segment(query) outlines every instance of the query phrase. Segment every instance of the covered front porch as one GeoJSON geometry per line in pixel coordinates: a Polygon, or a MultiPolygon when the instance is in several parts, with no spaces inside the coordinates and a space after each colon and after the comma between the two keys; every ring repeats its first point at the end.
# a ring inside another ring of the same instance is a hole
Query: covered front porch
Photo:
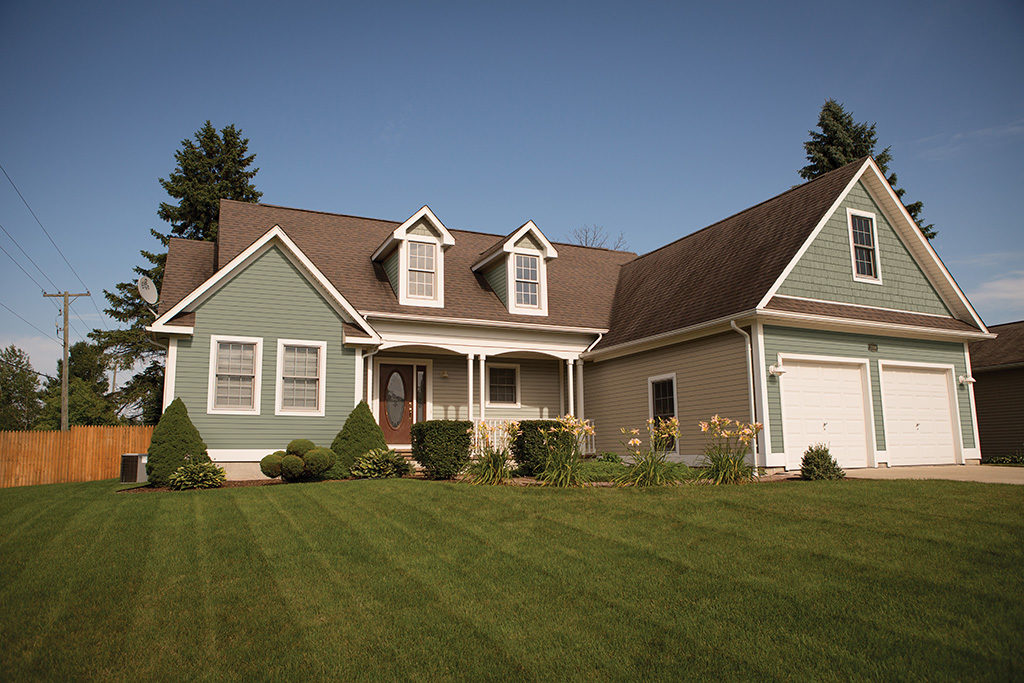
{"type": "MultiPolygon", "coordinates": [[[[431,419],[465,420],[497,426],[513,421],[557,418],[567,414],[584,418],[583,365],[578,352],[525,350],[516,348],[486,349],[431,345],[384,344],[379,351],[367,350],[360,355],[362,386],[357,392],[366,399],[390,446],[398,450],[411,449],[410,429],[413,423],[431,419]]],[[[592,437],[584,449],[593,450],[592,437]]],[[[501,439],[504,431],[498,430],[495,438],[501,439]]]]}

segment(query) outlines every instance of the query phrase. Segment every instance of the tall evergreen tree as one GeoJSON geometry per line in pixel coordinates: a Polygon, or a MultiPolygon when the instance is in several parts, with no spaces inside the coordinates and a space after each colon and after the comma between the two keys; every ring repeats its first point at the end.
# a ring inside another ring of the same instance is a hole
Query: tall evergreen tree
{"type": "Polygon", "coordinates": [[[42,406],[38,396],[38,376],[33,371],[28,354],[14,345],[11,345],[0,351],[0,430],[31,430],[37,419],[42,406]]]}
{"type": "MultiPolygon", "coordinates": [[[[818,130],[809,131],[810,139],[803,144],[808,164],[799,170],[799,174],[803,179],[809,180],[868,155],[872,156],[901,201],[906,189],[896,187],[897,177],[888,167],[892,159],[890,146],[876,152],[877,138],[876,123],[856,122],[851,113],[847,112],[842,104],[829,97],[821,108],[818,121],[818,130]]],[[[923,202],[918,201],[905,205],[909,214],[920,227],[923,234],[929,239],[935,238],[937,232],[932,224],[923,224],[923,202]]]]}
{"type": "Polygon", "coordinates": [[[122,402],[130,406],[147,424],[159,417],[162,385],[162,350],[152,342],[144,328],[153,321],[153,316],[136,291],[137,276],[148,276],[161,289],[169,237],[213,241],[217,236],[220,198],[256,203],[262,195],[251,182],[260,169],[251,167],[256,155],[248,152],[249,141],[233,123],[218,131],[209,120],[190,138],[182,140],[180,149],[175,152],[175,167],[168,177],[158,179],[172,201],[161,202],[157,215],[171,226],[167,234],[150,228],[151,235],[160,243],[154,251],[141,250],[141,254],[148,264],[134,267],[134,278],[116,285],[114,291],[104,290],[109,306],[105,311],[113,318],[126,324],[127,328],[108,331],[95,329],[90,335],[123,367],[137,367],[141,363],[147,364],[145,370],[132,378],[119,392],[122,402]]]}

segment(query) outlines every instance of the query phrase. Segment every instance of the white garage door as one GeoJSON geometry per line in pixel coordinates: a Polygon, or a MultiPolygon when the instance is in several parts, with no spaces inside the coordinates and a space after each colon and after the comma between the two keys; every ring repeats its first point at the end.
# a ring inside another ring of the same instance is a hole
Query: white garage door
{"type": "Polygon", "coordinates": [[[787,459],[787,469],[799,469],[804,451],[811,445],[825,442],[841,468],[864,467],[870,465],[869,446],[869,412],[865,404],[866,387],[863,365],[853,364],[786,360],[784,364],[787,371],[781,378],[781,389],[784,433],[783,438],[787,459]]]}
{"type": "Polygon", "coordinates": [[[956,460],[955,440],[956,436],[947,370],[942,370],[888,366],[881,368],[882,386],[882,400],[885,419],[885,439],[889,465],[954,464],[956,460]]]}

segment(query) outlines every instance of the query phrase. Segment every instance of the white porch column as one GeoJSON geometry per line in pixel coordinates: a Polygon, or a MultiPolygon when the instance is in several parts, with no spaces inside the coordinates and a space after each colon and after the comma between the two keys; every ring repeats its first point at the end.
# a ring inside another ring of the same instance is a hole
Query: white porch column
{"type": "Polygon", "coordinates": [[[583,359],[576,359],[576,389],[578,396],[578,409],[577,414],[580,419],[585,419],[584,400],[583,359]]]}
{"type": "Polygon", "coordinates": [[[485,367],[486,355],[480,353],[479,358],[479,383],[480,387],[479,394],[479,417],[482,422],[486,417],[485,405],[486,403],[486,371],[485,367]]]}
{"type": "Polygon", "coordinates": [[[574,396],[575,392],[574,375],[574,365],[572,359],[566,359],[565,363],[567,368],[568,388],[568,415],[576,416],[574,396]]]}
{"type": "Polygon", "coordinates": [[[371,411],[375,414],[373,399],[373,390],[374,374],[373,370],[374,360],[372,356],[371,356],[366,359],[366,399],[371,411]]]}
{"type": "Polygon", "coordinates": [[[468,395],[467,399],[468,413],[468,420],[473,421],[474,410],[473,407],[474,385],[474,354],[470,353],[467,356],[467,391],[468,395]]]}
{"type": "Polygon", "coordinates": [[[357,405],[362,400],[363,392],[363,385],[365,377],[363,357],[363,349],[358,347],[355,350],[354,400],[357,405]]]}

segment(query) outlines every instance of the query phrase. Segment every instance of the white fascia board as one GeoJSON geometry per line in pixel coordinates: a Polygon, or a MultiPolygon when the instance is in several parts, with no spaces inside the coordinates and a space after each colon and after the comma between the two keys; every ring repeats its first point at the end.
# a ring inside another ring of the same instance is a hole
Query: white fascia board
{"type": "Polygon", "coordinates": [[[262,254],[275,239],[283,248],[286,254],[297,266],[306,271],[309,280],[327,295],[328,300],[347,315],[374,340],[379,340],[379,336],[366,321],[287,235],[280,226],[276,225],[262,236],[173,307],[157,319],[150,328],[160,329],[176,316],[192,305],[201,303],[235,275],[254,258],[262,254]]]}
{"type": "Polygon", "coordinates": [[[979,331],[975,332],[969,331],[947,330],[911,325],[843,318],[765,309],[757,311],[757,317],[769,324],[775,324],[859,333],[874,332],[890,336],[913,338],[923,338],[954,341],[990,339],[995,338],[994,334],[979,331]]]}
{"type": "Polygon", "coordinates": [[[546,260],[558,257],[558,252],[552,244],[532,220],[528,220],[508,237],[504,240],[500,249],[473,264],[471,270],[475,272],[491,263],[498,258],[506,258],[508,254],[516,252],[515,244],[527,234],[531,232],[542,247],[540,254],[546,260]]]}
{"type": "Polygon", "coordinates": [[[194,327],[190,326],[181,326],[161,324],[154,322],[154,324],[144,328],[146,331],[157,334],[179,335],[188,336],[194,334],[194,327]]]}
{"type": "Polygon", "coordinates": [[[407,239],[409,229],[422,219],[426,219],[440,234],[440,244],[443,249],[454,245],[455,241],[454,237],[428,206],[424,205],[390,234],[386,240],[374,251],[371,260],[376,261],[389,250],[395,241],[403,241],[407,239]]]}
{"type": "Polygon", "coordinates": [[[541,331],[564,332],[594,334],[604,334],[608,332],[608,328],[599,328],[547,325],[530,322],[511,322],[464,318],[370,311],[361,311],[366,318],[430,322],[446,324],[454,324],[462,326],[508,328],[514,329],[519,328],[541,331]]]}

